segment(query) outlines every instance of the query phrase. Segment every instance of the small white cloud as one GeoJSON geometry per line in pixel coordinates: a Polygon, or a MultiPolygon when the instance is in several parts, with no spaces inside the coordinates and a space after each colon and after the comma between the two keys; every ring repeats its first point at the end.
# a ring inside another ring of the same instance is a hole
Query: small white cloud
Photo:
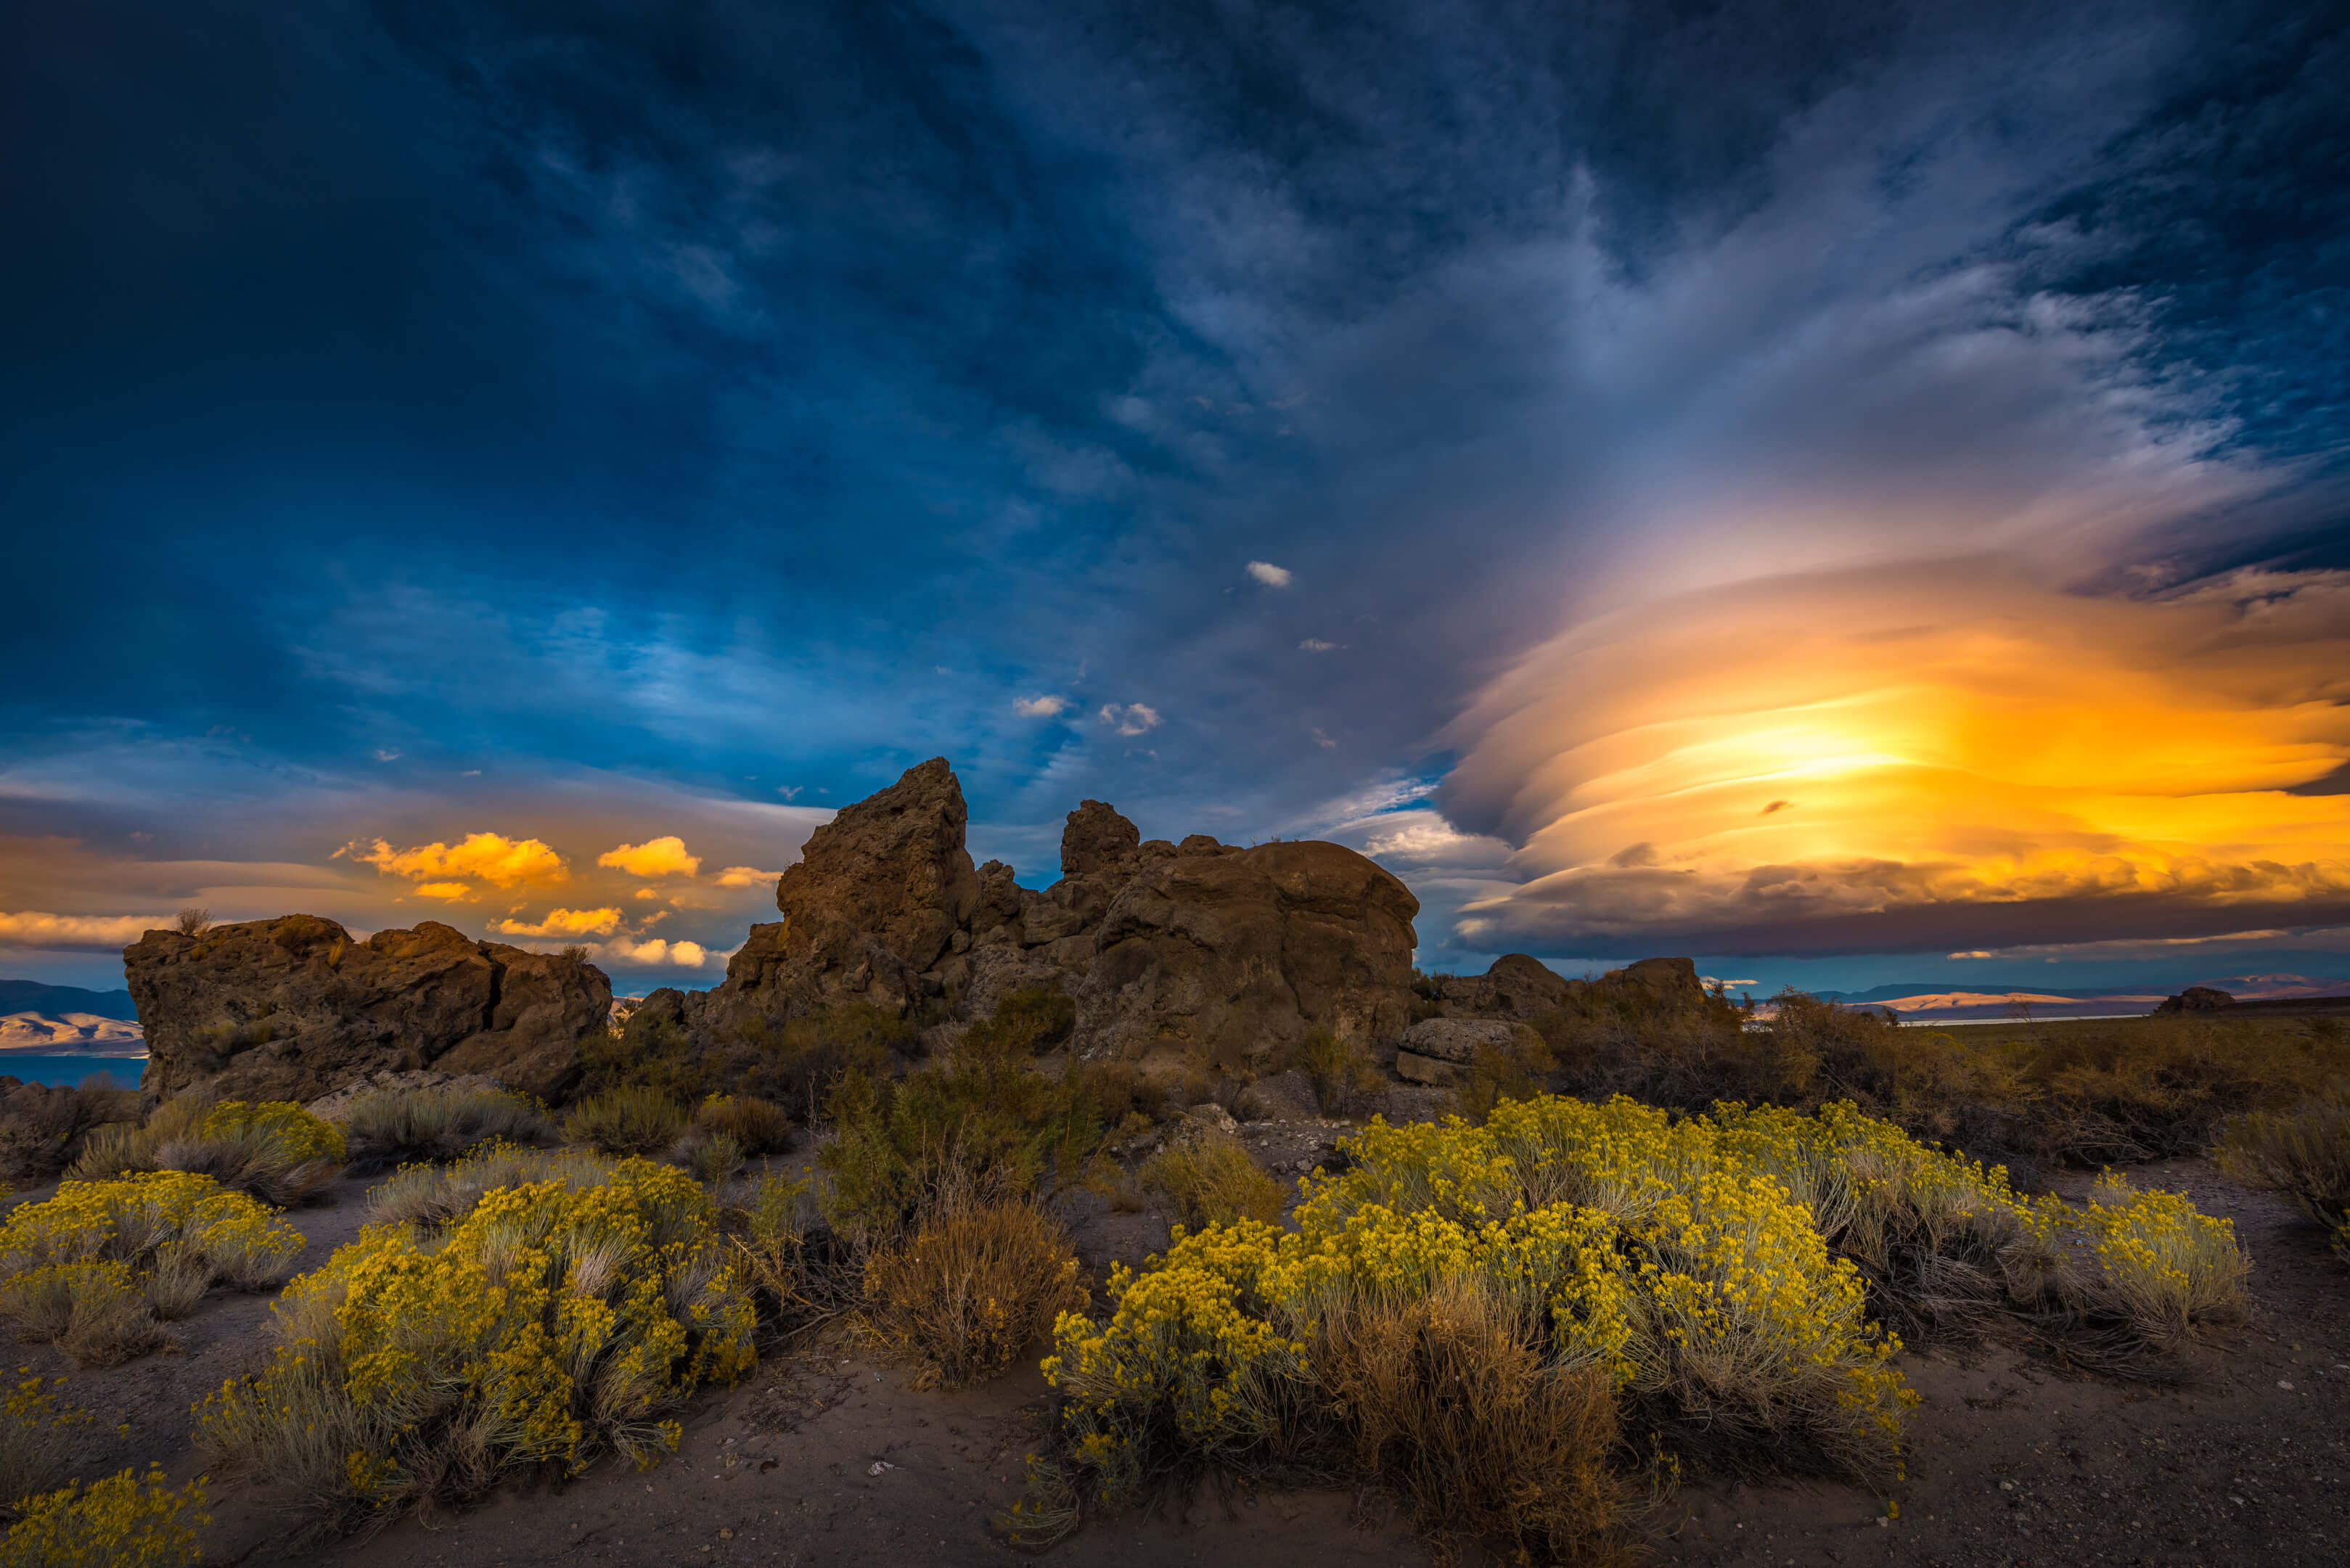
{"type": "Polygon", "coordinates": [[[1013,704],[1015,712],[1024,718],[1049,718],[1055,717],[1068,711],[1072,705],[1071,700],[1062,696],[1049,694],[1018,699],[1013,704]]]}
{"type": "Polygon", "coordinates": [[[776,793],[788,801],[795,800],[796,796],[801,793],[804,786],[792,786],[787,785],[777,787],[776,793]]]}
{"type": "Polygon", "coordinates": [[[395,750],[378,749],[373,754],[376,760],[381,763],[389,763],[399,759],[402,753],[395,750]]]}
{"type": "Polygon", "coordinates": [[[1327,735],[1322,729],[1316,727],[1312,730],[1311,733],[1318,747],[1328,749],[1336,747],[1337,742],[1327,735]]]}
{"type": "Polygon", "coordinates": [[[1257,582],[1269,587],[1284,588],[1291,585],[1293,575],[1290,570],[1272,563],[1262,561],[1250,561],[1245,567],[1248,575],[1257,582]]]}
{"type": "Polygon", "coordinates": [[[1153,709],[1142,703],[1120,704],[1106,704],[1099,711],[1100,722],[1110,726],[1121,736],[1138,736],[1156,727],[1161,722],[1161,716],[1153,709]]]}
{"type": "Polygon", "coordinates": [[[774,884],[779,877],[781,873],[745,866],[735,866],[724,868],[716,878],[716,885],[723,888],[743,888],[774,884]]]}
{"type": "Polygon", "coordinates": [[[1327,652],[1342,647],[1333,642],[1316,638],[1309,638],[1302,641],[1297,645],[1300,650],[1315,653],[1327,652]]]}

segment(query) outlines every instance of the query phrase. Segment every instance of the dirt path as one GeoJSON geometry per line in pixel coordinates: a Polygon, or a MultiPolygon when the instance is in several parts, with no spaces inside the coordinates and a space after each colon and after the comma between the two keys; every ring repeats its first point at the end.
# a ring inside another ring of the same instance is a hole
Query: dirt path
{"type": "MultiPolygon", "coordinates": [[[[1909,1475],[1891,1501],[1840,1486],[1693,1484],[1679,1495],[1680,1527],[1654,1544],[1657,1560],[1669,1564],[1887,1563],[1937,1568],[2042,1568],[2090,1563],[2334,1568],[2350,1558],[2350,1272],[2287,1205],[2234,1186],[2198,1160],[2134,1171],[2141,1185],[2184,1189],[2206,1211],[2232,1217],[2253,1260],[2254,1322],[2187,1387],[2166,1391],[2069,1375],[2039,1359],[1998,1347],[1908,1355],[1904,1366],[1924,1401],[1911,1426],[1909,1475]]],[[[959,1394],[915,1393],[899,1370],[857,1356],[771,1362],[745,1385],[698,1406],[678,1456],[647,1473],[604,1466],[564,1488],[515,1490],[433,1528],[413,1521],[315,1551],[286,1551],[280,1520],[249,1491],[217,1496],[207,1561],[342,1568],[601,1563],[622,1564],[1013,1563],[1024,1556],[992,1535],[988,1521],[1019,1492],[1023,1456],[1045,1437],[1046,1392],[1032,1364],[993,1386],[959,1394]]],[[[1205,1494],[1184,1511],[1097,1522],[1049,1554],[1049,1561],[1107,1568],[1270,1563],[1284,1568],[1426,1563],[1426,1552],[1373,1501],[1363,1521],[1352,1493],[1205,1494]]],[[[189,1407],[256,1355],[266,1301],[219,1294],[177,1329],[185,1349],[102,1372],[71,1373],[52,1350],[24,1351],[18,1364],[68,1376],[68,1397],[132,1430],[99,1433],[75,1455],[86,1475],[157,1459],[176,1480],[197,1474],[189,1407]]],[[[1097,1210],[1081,1216],[1080,1248],[1095,1271],[1165,1244],[1163,1221],[1097,1210]]],[[[364,1220],[363,1187],[342,1183],[334,1206],[292,1216],[311,1241],[301,1266],[314,1267],[364,1220]]]]}

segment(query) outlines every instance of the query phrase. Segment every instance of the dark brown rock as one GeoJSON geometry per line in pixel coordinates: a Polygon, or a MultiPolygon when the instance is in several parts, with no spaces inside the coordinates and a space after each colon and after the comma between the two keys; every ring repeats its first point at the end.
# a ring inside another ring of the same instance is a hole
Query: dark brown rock
{"type": "Polygon", "coordinates": [[[750,1024],[771,1023],[837,1003],[861,1002],[901,1016],[931,992],[923,977],[983,909],[1002,913],[1009,871],[984,884],[963,846],[967,812],[958,782],[942,757],[909,769],[894,785],[846,808],[810,836],[799,861],[785,870],[777,887],[778,923],[756,926],[729,964],[727,977],[696,1012],[703,1027],[722,1031],[750,1024]]]}
{"type": "Polygon", "coordinates": [[[1090,1049],[1133,1061],[1187,1057],[1230,1067],[1258,1059],[1318,1028],[1367,1042],[1398,1034],[1409,1021],[1416,899],[1399,879],[1354,850],[1326,842],[1272,843],[1213,857],[1168,858],[1139,872],[1119,894],[1098,928],[1098,954],[1077,986],[1078,1037],[1090,1049]]]}
{"type": "Polygon", "coordinates": [[[603,1023],[610,1005],[609,981],[598,969],[569,959],[471,939],[440,921],[380,932],[359,943],[337,923],[305,914],[213,927],[194,937],[156,929],[124,950],[126,978],[151,1049],[141,1089],[153,1098],[203,1085],[231,1098],[313,1101],[365,1075],[432,1067],[453,1074],[484,1073],[526,1093],[558,1096],[577,1079],[579,1038],[603,1023]]]}
{"type": "Polygon", "coordinates": [[[1132,853],[1140,844],[1140,834],[1135,825],[1105,803],[1088,799],[1068,814],[1062,841],[1060,867],[1063,877],[1084,876],[1113,867],[1132,853]]]}
{"type": "Polygon", "coordinates": [[[1259,1079],[1243,1088],[1234,1099],[1233,1113],[1242,1120],[1253,1122],[1309,1120],[1321,1116],[1321,1107],[1311,1080],[1303,1071],[1292,1069],[1259,1079]]]}
{"type": "Polygon", "coordinates": [[[2231,994],[2211,987],[2193,986],[2168,999],[2157,1006],[2157,1013],[2175,1013],[2214,1010],[2236,1005],[2236,998],[2231,994]]]}
{"type": "Polygon", "coordinates": [[[1499,957],[1483,976],[1444,976],[1440,1002],[1447,1015],[1508,1018],[1529,1021],[1564,1006],[1577,982],[1568,981],[1529,955],[1519,953],[1499,957]]]}

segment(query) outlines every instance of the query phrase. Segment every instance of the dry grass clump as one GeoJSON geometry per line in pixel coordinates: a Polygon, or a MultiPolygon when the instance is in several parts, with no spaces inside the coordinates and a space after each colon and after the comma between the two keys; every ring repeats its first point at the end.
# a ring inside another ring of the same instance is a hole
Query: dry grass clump
{"type": "Polygon", "coordinates": [[[2221,1170],[2245,1184],[2291,1197],[2308,1217],[2341,1237],[2350,1233],[2350,1097],[2312,1101],[2289,1114],[2253,1113],[2230,1121],[2214,1153],[2221,1170]]]}
{"type": "Polygon", "coordinates": [[[73,1088],[26,1083],[0,1096],[0,1188],[43,1183],[70,1167],[89,1133],[109,1124],[138,1121],[138,1096],[136,1090],[116,1090],[106,1077],[95,1074],[73,1088]]]}
{"type": "Polygon", "coordinates": [[[619,1033],[601,1031],[580,1043],[586,1090],[590,1096],[620,1087],[656,1088],[683,1106],[717,1092],[755,1096],[790,1108],[808,1125],[814,1124],[835,1085],[851,1071],[883,1076],[916,1053],[920,1032],[914,1024],[863,1002],[840,1005],[775,1026],[751,1024],[732,1031],[714,1041],[696,1042],[660,992],[632,1015],[619,1033]]]}
{"type": "Polygon", "coordinates": [[[274,1287],[287,1277],[304,1240],[249,1196],[223,1190],[209,1177],[167,1170],[113,1181],[62,1183],[55,1199],[17,1208],[0,1230],[0,1312],[27,1341],[55,1343],[80,1366],[115,1365],[165,1343],[160,1323],[185,1316],[216,1282],[251,1291],[274,1287]]]}
{"type": "Polygon", "coordinates": [[[211,1102],[193,1095],[163,1103],[140,1125],[100,1127],[89,1137],[72,1169],[77,1178],[96,1179],[139,1172],[177,1170],[210,1176],[223,1186],[284,1208],[303,1202],[332,1181],[342,1170],[348,1151],[342,1130],[290,1102],[211,1102]]]}
{"type": "Polygon", "coordinates": [[[700,1386],[733,1381],[753,1366],[754,1313],[706,1193],[679,1170],[629,1159],[591,1185],[554,1179],[495,1189],[442,1233],[378,1224],[286,1292],[277,1311],[274,1357],[262,1374],[225,1385],[206,1405],[196,1440],[223,1470],[286,1486],[296,1505],[322,1526],[345,1525],[474,1498],[520,1470],[575,1475],[608,1452],[648,1465],[676,1448],[681,1430],[667,1414],[700,1386]]]}
{"type": "Polygon", "coordinates": [[[1061,1226],[1030,1200],[967,1205],[936,1215],[908,1236],[875,1251],[864,1269],[865,1322],[874,1339],[920,1367],[916,1386],[960,1387],[1001,1375],[1025,1347],[1049,1333],[1059,1313],[1083,1305],[1085,1295],[1077,1282],[1077,1262],[1061,1226]]]}
{"type": "Polygon", "coordinates": [[[1364,1097],[1385,1086],[1386,1080],[1374,1063],[1367,1046],[1358,1039],[1342,1038],[1329,1029],[1318,1029],[1304,1036],[1291,1051],[1296,1064],[1313,1082],[1319,1103],[1326,1115],[1340,1116],[1350,1115],[1364,1097]]]}
{"type": "Polygon", "coordinates": [[[1136,1178],[1142,1190],[1164,1196],[1187,1225],[1222,1224],[1242,1218],[1277,1222],[1286,1203],[1285,1189],[1256,1165],[1238,1138],[1213,1127],[1186,1122],[1163,1148],[1143,1163],[1136,1178]]]}
{"type": "Polygon", "coordinates": [[[1622,1519],[1631,1489],[1608,1466],[1621,1435],[1614,1389],[1601,1366],[1549,1365],[1544,1328],[1528,1303],[1454,1277],[1419,1300],[1370,1297],[1326,1321],[1312,1359],[1323,1388],[1349,1416],[1357,1467],[1385,1478],[1404,1496],[1425,1529],[1506,1546],[1506,1554],[1517,1560],[1594,1563],[1627,1559],[1622,1519]]]}
{"type": "Polygon", "coordinates": [[[369,1175],[413,1163],[445,1163],[490,1143],[549,1147],[560,1141],[560,1132],[544,1108],[528,1097],[504,1089],[425,1088],[387,1091],[365,1096],[352,1104],[341,1122],[348,1147],[348,1168],[355,1175],[369,1175]]]}
{"type": "Polygon", "coordinates": [[[603,1154],[616,1156],[649,1156],[668,1147],[686,1129],[687,1115],[675,1099],[657,1088],[623,1086],[585,1098],[573,1106],[564,1121],[565,1135],[571,1142],[587,1145],[603,1154]]]}
{"type": "Polygon", "coordinates": [[[553,1180],[583,1187],[598,1184],[610,1177],[612,1160],[580,1150],[543,1150],[494,1144],[445,1167],[416,1166],[400,1169],[371,1190],[368,1200],[376,1222],[431,1229],[451,1225],[470,1214],[486,1193],[497,1189],[553,1180]]]}
{"type": "Polygon", "coordinates": [[[793,1146],[794,1133],[788,1114],[775,1103],[750,1095],[714,1095],[705,1098],[694,1112],[693,1125],[732,1137],[746,1158],[757,1158],[787,1152],[793,1146]]]}

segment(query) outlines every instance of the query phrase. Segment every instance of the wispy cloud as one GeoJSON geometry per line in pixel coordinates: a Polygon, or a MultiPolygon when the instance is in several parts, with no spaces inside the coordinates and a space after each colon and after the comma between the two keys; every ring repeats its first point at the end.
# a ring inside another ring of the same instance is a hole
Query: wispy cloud
{"type": "Polygon", "coordinates": [[[118,950],[138,940],[146,930],[170,927],[169,916],[71,916],[36,911],[0,912],[0,945],[40,949],[98,951],[118,950]]]}
{"type": "Polygon", "coordinates": [[[1058,695],[1046,694],[1015,699],[1013,704],[1014,712],[1024,718],[1053,718],[1066,712],[1073,705],[1070,699],[1058,695]]]}
{"type": "Polygon", "coordinates": [[[1117,734],[1128,737],[1138,736],[1157,728],[1162,722],[1159,712],[1148,705],[1137,702],[1126,704],[1106,704],[1100,709],[1098,716],[1101,722],[1112,728],[1117,734]]]}

